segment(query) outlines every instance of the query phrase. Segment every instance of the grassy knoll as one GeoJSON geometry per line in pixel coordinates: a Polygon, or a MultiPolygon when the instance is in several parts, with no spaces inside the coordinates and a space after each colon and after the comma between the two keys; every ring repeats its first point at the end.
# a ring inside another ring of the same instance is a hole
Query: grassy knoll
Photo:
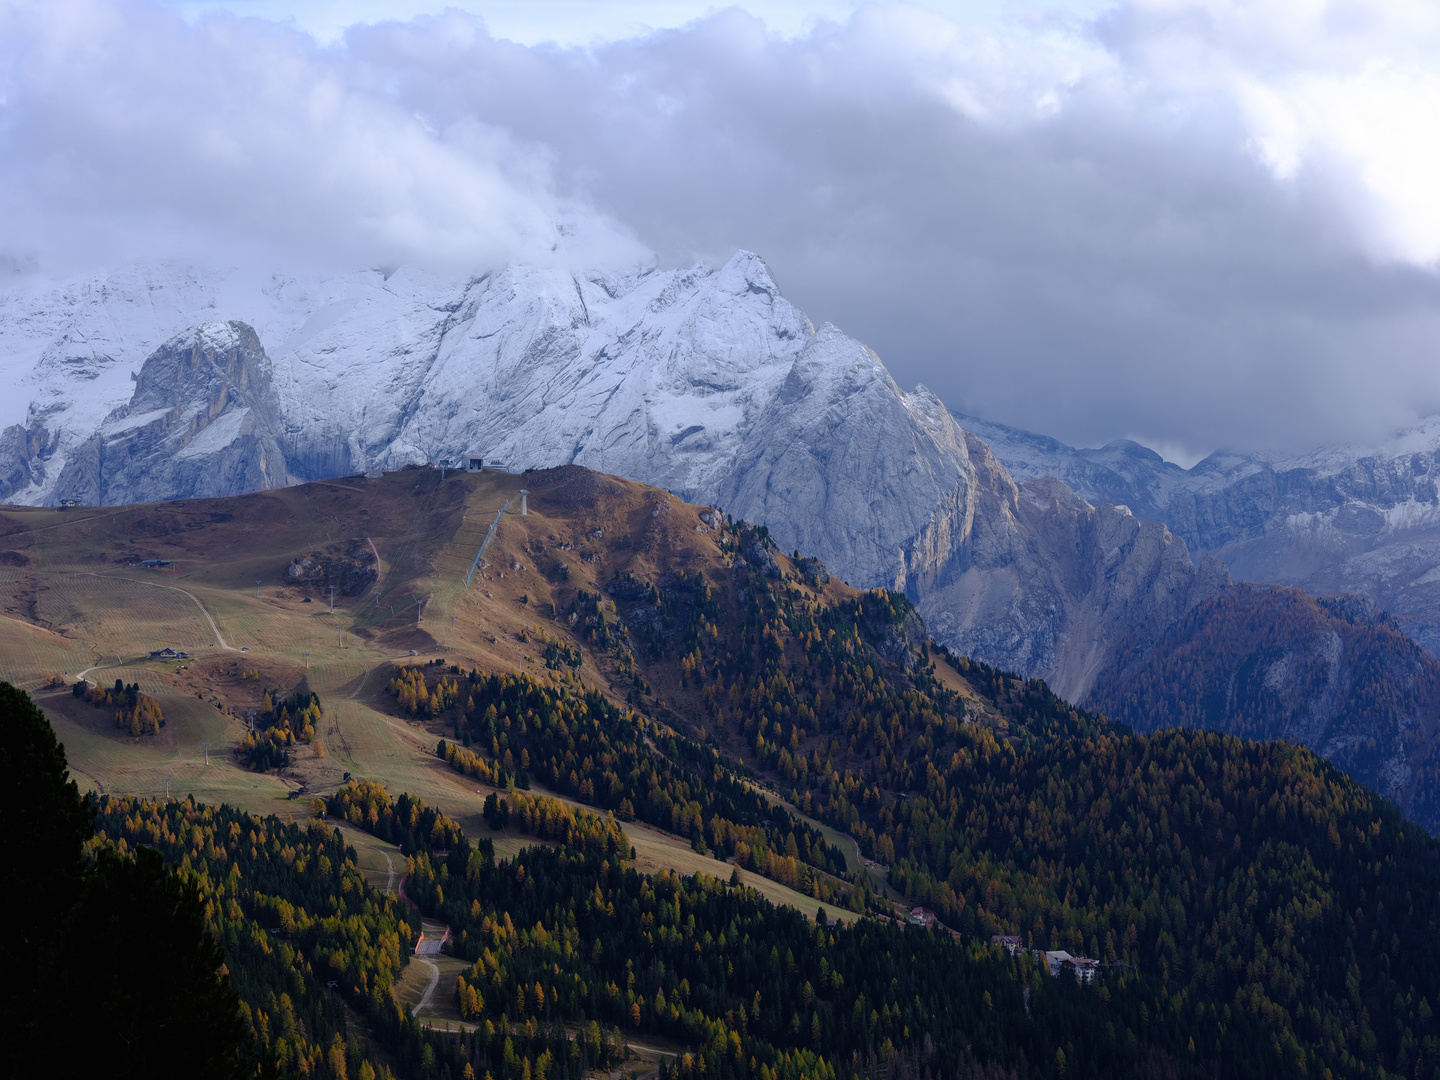
{"type": "Polygon", "coordinates": [[[64,691],[37,697],[65,748],[71,769],[84,788],[112,794],[155,798],[165,794],[165,777],[171,777],[170,790],[173,797],[194,794],[197,799],[217,804],[224,802],[263,812],[292,813],[296,804],[288,802],[288,793],[294,786],[276,775],[249,773],[236,767],[228,752],[240,735],[240,725],[203,701],[168,694],[160,698],[167,724],[159,737],[133,737],[114,729],[111,710],[90,705],[64,691]],[[210,742],[210,765],[206,766],[202,742],[210,742]]]}

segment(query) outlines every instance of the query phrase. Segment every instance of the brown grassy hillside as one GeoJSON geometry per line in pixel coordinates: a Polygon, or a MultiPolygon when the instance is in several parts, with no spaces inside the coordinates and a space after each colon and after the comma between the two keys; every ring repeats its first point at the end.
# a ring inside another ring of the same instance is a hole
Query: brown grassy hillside
{"type": "MultiPolygon", "coordinates": [[[[11,556],[0,569],[0,637],[7,643],[2,676],[37,691],[56,677],[134,684],[161,703],[168,722],[158,737],[132,737],[97,708],[52,690],[42,698],[76,768],[96,789],[153,796],[170,790],[265,809],[285,808],[288,794],[331,790],[350,773],[421,795],[485,835],[478,810],[489,789],[454,773],[433,756],[446,720],[405,715],[385,689],[395,667],[443,656],[447,666],[531,676],[549,685],[597,690],[654,718],[692,730],[704,722],[703,702],[673,651],[643,649],[644,612],[632,602],[642,583],[663,589],[700,575],[712,583],[727,624],[739,618],[736,554],[718,515],[657,490],[575,467],[517,476],[411,469],[374,480],[356,477],[231,498],[100,509],[0,508],[0,530],[11,556]],[[242,768],[248,721],[268,691],[277,697],[295,690],[319,693],[323,709],[314,744],[293,746],[288,767],[261,773],[242,768]],[[574,614],[587,595],[616,631],[608,643],[597,642],[592,618],[574,614]],[[507,511],[468,588],[464,584],[481,542],[507,501],[507,511]],[[185,659],[149,659],[149,652],[168,647],[191,654],[185,659]],[[621,610],[638,620],[633,633],[618,629],[621,610]],[[528,488],[529,515],[518,515],[520,486],[528,488]],[[579,661],[547,665],[547,652],[579,661]]],[[[727,874],[724,865],[638,822],[628,826],[644,865],[727,874]]],[[[812,599],[838,603],[856,594],[834,580],[808,590],[812,599]]],[[[756,882],[779,900],[799,901],[775,882],[756,882]]],[[[776,568],[794,577],[794,561],[779,555],[776,568]]]]}

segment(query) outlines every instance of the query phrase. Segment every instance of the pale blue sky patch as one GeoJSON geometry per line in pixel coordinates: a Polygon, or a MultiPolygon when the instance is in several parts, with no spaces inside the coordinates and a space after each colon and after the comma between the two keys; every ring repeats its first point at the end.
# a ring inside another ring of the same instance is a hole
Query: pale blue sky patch
{"type": "MultiPolygon", "coordinates": [[[[782,37],[795,37],[808,32],[821,20],[845,21],[862,5],[858,0],[768,0],[734,5],[693,0],[463,0],[455,4],[428,0],[167,0],[170,6],[191,18],[210,12],[221,11],[289,22],[326,42],[338,39],[345,29],[356,24],[408,19],[454,9],[481,16],[492,34],[526,45],[554,44],[584,46],[637,36],[658,29],[675,29],[735,5],[760,18],[770,32],[782,37]]],[[[1098,0],[1070,0],[1063,2],[1036,0],[933,0],[916,5],[963,24],[993,24],[1009,20],[1090,19],[1112,5],[1098,0]]]]}

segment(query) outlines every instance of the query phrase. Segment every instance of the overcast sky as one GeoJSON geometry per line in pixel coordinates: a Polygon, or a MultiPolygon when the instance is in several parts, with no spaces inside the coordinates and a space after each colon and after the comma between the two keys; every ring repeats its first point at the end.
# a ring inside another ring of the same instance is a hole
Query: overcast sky
{"type": "Polygon", "coordinates": [[[663,265],[723,259],[739,246],[760,252],[797,305],[874,346],[903,386],[924,381],[953,407],[1088,445],[1133,436],[1186,463],[1218,446],[1293,448],[1378,438],[1440,406],[1440,4],[1287,0],[879,4],[778,0],[737,7],[646,0],[464,3],[465,11],[415,0],[33,0],[0,0],[0,268],[58,274],[136,256],[179,255],[265,267],[378,265],[409,261],[468,271],[563,248],[573,260],[619,266],[654,256],[663,265]]]}

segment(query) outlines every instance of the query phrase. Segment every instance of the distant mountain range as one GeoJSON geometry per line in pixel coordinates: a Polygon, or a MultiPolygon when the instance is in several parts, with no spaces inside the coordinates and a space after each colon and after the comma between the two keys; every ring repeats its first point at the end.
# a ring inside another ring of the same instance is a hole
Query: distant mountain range
{"type": "Polygon", "coordinates": [[[1394,619],[1353,594],[1319,600],[1289,587],[1239,584],[1196,606],[1154,640],[1128,643],[1101,674],[1089,696],[1091,706],[1143,733],[1169,727],[1212,730],[1254,739],[1281,738],[1311,748],[1397,803],[1408,815],[1432,829],[1440,827],[1440,663],[1401,632],[1394,619]]]}
{"type": "Polygon", "coordinates": [[[1141,519],[1164,522],[1199,558],[1209,554],[1225,563],[1237,579],[1292,585],[1319,595],[1357,593],[1391,613],[1408,634],[1436,654],[1440,652],[1440,416],[1373,448],[1324,448],[1296,458],[1220,451],[1185,470],[1135,442],[1120,441],[1098,449],[1076,449],[1048,437],[960,414],[961,425],[985,441],[1017,481],[1054,475],[1087,501],[1123,504],[1141,519]]]}
{"type": "MultiPolygon", "coordinates": [[[[1422,644],[1440,645],[1440,526],[1436,519],[1440,423],[1373,452],[1325,452],[1294,461],[1221,453],[1186,471],[1132,442],[1085,451],[1014,428],[953,414],[923,386],[904,392],[872,351],[828,324],[817,328],[781,295],[761,258],[741,251],[721,267],[581,274],[522,265],[475,278],[443,278],[410,269],[259,279],[172,263],[134,263],[106,276],[12,288],[0,301],[0,368],[16,391],[0,407],[0,498],[11,502],[107,504],[216,495],[477,454],[515,470],[575,463],[642,481],[767,527],[780,548],[818,556],[850,584],[907,592],[938,642],[1007,670],[1045,678],[1064,698],[1084,702],[1121,659],[1128,664],[1200,606],[1228,595],[1234,577],[1300,586],[1314,593],[1356,592],[1385,608],[1422,644]]],[[[1392,752],[1374,775],[1404,766],[1392,752]]]]}

